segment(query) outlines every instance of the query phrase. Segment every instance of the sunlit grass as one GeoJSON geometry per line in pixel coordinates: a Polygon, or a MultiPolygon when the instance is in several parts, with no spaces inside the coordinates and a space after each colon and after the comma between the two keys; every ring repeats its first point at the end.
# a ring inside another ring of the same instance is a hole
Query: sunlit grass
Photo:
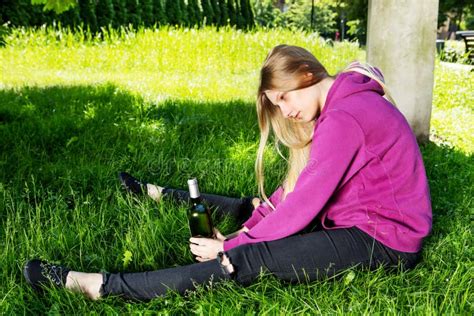
{"type": "Polygon", "coordinates": [[[259,69],[266,55],[273,46],[284,43],[302,46],[307,48],[328,65],[328,70],[333,73],[342,68],[349,62],[360,58],[362,54],[355,44],[337,42],[335,47],[328,45],[319,38],[285,30],[273,31],[257,31],[253,33],[246,33],[227,28],[223,28],[216,32],[214,28],[198,29],[182,29],[164,28],[157,30],[142,29],[136,33],[112,31],[108,34],[110,41],[94,40],[87,41],[84,37],[67,31],[53,31],[49,29],[41,29],[33,33],[29,30],[17,31],[6,38],[7,47],[1,50],[3,81],[5,87],[28,85],[46,86],[58,84],[92,84],[110,82],[126,89],[157,100],[169,97],[204,100],[252,99],[256,89],[259,69]]]}

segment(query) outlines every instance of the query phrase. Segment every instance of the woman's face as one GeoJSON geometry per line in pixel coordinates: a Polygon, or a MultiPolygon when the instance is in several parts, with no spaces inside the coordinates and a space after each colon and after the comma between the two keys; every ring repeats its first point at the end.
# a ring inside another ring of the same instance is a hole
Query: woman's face
{"type": "Polygon", "coordinates": [[[284,92],[275,90],[270,90],[264,91],[267,97],[273,105],[278,107],[285,118],[291,118],[297,121],[304,122],[309,122],[315,119],[319,114],[321,110],[321,92],[318,84],[316,84],[306,88],[284,92]]]}
{"type": "MultiPolygon", "coordinates": [[[[278,107],[285,118],[290,118],[302,122],[310,122],[317,119],[325,106],[326,99],[334,81],[334,77],[327,76],[317,83],[308,87],[301,89],[289,91],[268,90],[264,92],[272,104],[278,107]]],[[[312,77],[312,73],[307,73],[306,77],[312,77]]]]}

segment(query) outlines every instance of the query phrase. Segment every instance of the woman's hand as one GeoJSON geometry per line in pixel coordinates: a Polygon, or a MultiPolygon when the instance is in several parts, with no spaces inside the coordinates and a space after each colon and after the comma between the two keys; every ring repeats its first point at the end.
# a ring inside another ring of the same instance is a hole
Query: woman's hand
{"type": "Polygon", "coordinates": [[[221,251],[223,251],[223,245],[226,238],[214,227],[214,233],[215,237],[214,239],[208,238],[190,237],[190,247],[191,251],[196,257],[196,261],[202,262],[210,260],[217,258],[217,254],[221,251]]]}

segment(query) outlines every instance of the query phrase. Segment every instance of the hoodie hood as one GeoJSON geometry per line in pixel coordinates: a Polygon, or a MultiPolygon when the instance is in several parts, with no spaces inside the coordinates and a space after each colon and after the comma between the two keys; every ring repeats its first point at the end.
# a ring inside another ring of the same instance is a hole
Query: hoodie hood
{"type": "MultiPolygon", "coordinates": [[[[321,114],[323,114],[332,104],[341,99],[343,99],[351,95],[362,92],[367,92],[372,91],[382,96],[385,94],[383,89],[381,85],[376,81],[364,75],[357,72],[347,72],[338,74],[333,84],[328,93],[324,107],[321,114]]],[[[382,75],[380,79],[383,79],[382,75]]]]}

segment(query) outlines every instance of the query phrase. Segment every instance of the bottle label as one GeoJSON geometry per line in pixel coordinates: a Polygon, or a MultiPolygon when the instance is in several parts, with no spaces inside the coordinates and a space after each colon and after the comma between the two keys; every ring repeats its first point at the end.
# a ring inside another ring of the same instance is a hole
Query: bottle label
{"type": "Polygon", "coordinates": [[[192,198],[196,198],[200,197],[200,194],[198,186],[197,179],[195,178],[191,179],[189,179],[188,182],[190,197],[192,198]]]}

